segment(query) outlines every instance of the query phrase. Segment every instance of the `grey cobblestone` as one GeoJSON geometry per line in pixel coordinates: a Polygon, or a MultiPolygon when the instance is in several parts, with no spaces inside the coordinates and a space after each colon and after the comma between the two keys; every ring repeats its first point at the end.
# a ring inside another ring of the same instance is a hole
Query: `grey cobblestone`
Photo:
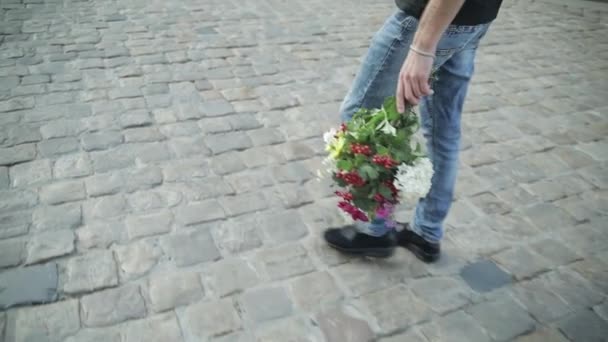
{"type": "MultiPolygon", "coordinates": [[[[317,182],[314,175],[325,152],[321,134],[339,121],[338,109],[374,32],[395,8],[392,2],[302,1],[229,2],[184,0],[177,8],[170,3],[134,1],[103,5],[91,1],[9,0],[2,3],[0,67],[0,261],[3,276],[32,267],[24,264],[58,260],[67,298],[58,303],[14,308],[0,314],[0,340],[17,341],[122,342],[207,340],[211,342],[296,341],[477,341],[500,340],[531,341],[600,340],[605,326],[606,236],[603,224],[608,213],[605,96],[603,49],[606,42],[604,4],[583,2],[558,5],[545,1],[514,0],[504,3],[498,18],[481,44],[463,118],[463,153],[455,203],[447,221],[442,260],[426,266],[400,248],[389,261],[349,259],[325,246],[321,234],[325,228],[344,224],[328,182],[317,182]],[[189,276],[193,285],[182,291],[178,279],[189,276]],[[287,18],[291,28],[286,31],[276,25],[287,18]],[[501,278],[496,287],[481,287],[501,278]],[[72,193],[64,184],[78,184],[72,193]],[[578,28],[568,32],[564,23],[578,28]]],[[[405,206],[398,215],[409,219],[412,207],[405,206]]]]}
{"type": "MultiPolygon", "coordinates": [[[[115,255],[119,270],[120,270],[122,279],[132,279],[137,278],[145,274],[157,264],[162,254],[162,250],[160,248],[155,242],[147,240],[141,240],[132,243],[126,246],[117,246],[115,250],[115,255]]],[[[106,248],[109,243],[106,243],[106,246],[101,246],[106,248]]]]}
{"type": "Polygon", "coordinates": [[[27,254],[26,263],[31,264],[45,261],[49,259],[66,255],[74,251],[74,233],[69,230],[60,230],[58,231],[48,232],[35,235],[31,238],[27,245],[27,254]]]}
{"type": "Polygon", "coordinates": [[[241,306],[244,311],[246,318],[254,322],[262,322],[277,319],[289,315],[293,310],[293,305],[289,298],[286,289],[279,287],[267,287],[244,293],[240,300],[241,306]]]}
{"type": "Polygon", "coordinates": [[[7,339],[9,341],[23,342],[35,340],[40,340],[52,342],[62,342],[67,337],[77,332],[80,326],[80,322],[78,304],[78,300],[70,300],[62,302],[35,307],[22,308],[10,313],[9,320],[14,318],[14,325],[8,325],[6,333],[7,339]]]}
{"type": "Polygon", "coordinates": [[[40,198],[43,203],[54,204],[62,204],[60,203],[75,201],[84,199],[86,195],[85,192],[84,183],[80,181],[64,181],[64,182],[52,184],[42,187],[40,191],[40,198]]]}
{"type": "Polygon", "coordinates": [[[153,342],[174,341],[179,342],[184,341],[182,335],[180,328],[180,325],[174,313],[165,313],[167,314],[156,315],[146,319],[134,321],[127,324],[125,328],[125,332],[123,338],[125,342],[135,342],[143,340],[153,342]]]}
{"type": "Polygon", "coordinates": [[[203,297],[203,289],[200,283],[199,274],[192,272],[187,273],[164,274],[151,277],[149,281],[148,289],[151,305],[151,309],[155,312],[162,312],[197,301],[203,297]]]}
{"type": "Polygon", "coordinates": [[[47,159],[43,159],[41,160],[36,160],[26,163],[20,164],[13,166],[9,169],[9,174],[11,181],[11,185],[14,187],[23,187],[39,185],[52,179],[51,162],[47,159]]]}
{"type": "Polygon", "coordinates": [[[143,318],[146,314],[146,309],[143,297],[142,298],[140,287],[136,285],[130,284],[118,288],[110,289],[84,296],[81,300],[81,318],[84,326],[93,327],[107,326],[122,322],[129,319],[143,318]]]}
{"type": "Polygon", "coordinates": [[[183,316],[183,320],[185,324],[184,330],[196,338],[203,339],[211,337],[226,335],[241,328],[241,321],[234,304],[231,299],[222,299],[222,300],[211,302],[199,302],[185,309],[183,316]]]}
{"type": "Polygon", "coordinates": [[[72,293],[89,292],[118,285],[118,277],[115,262],[111,252],[101,251],[95,251],[83,256],[70,259],[67,265],[67,277],[63,288],[66,293],[72,293]]]}
{"type": "Polygon", "coordinates": [[[25,257],[25,240],[21,238],[14,238],[12,239],[0,240],[0,268],[16,266],[22,263],[25,257]]]}
{"type": "Polygon", "coordinates": [[[161,245],[164,252],[177,266],[187,266],[205,262],[215,261],[222,258],[214,242],[213,238],[209,232],[204,230],[176,234],[164,237],[161,241],[161,245]]]}

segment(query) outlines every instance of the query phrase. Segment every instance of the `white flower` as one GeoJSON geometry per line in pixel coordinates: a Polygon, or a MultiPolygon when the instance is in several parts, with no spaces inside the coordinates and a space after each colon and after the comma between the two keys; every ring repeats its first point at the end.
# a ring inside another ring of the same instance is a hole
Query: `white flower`
{"type": "Polygon", "coordinates": [[[404,163],[399,166],[395,178],[395,186],[399,191],[401,199],[411,199],[425,197],[431,188],[431,182],[433,174],[433,167],[431,161],[427,158],[418,158],[412,167],[404,163]]]}
{"type": "Polygon", "coordinates": [[[335,128],[331,128],[328,132],[324,133],[323,137],[324,141],[326,144],[326,146],[329,146],[333,144],[336,140],[337,131],[335,128]]]}
{"type": "Polygon", "coordinates": [[[325,168],[317,170],[317,174],[318,178],[323,179],[328,176],[332,176],[334,173],[338,171],[337,167],[336,162],[333,158],[329,157],[325,157],[327,158],[323,159],[322,164],[325,168]]]}
{"type": "Polygon", "coordinates": [[[387,119],[386,119],[380,123],[377,127],[376,130],[379,130],[388,135],[392,135],[395,136],[397,135],[397,129],[393,126],[391,125],[387,119]]]}

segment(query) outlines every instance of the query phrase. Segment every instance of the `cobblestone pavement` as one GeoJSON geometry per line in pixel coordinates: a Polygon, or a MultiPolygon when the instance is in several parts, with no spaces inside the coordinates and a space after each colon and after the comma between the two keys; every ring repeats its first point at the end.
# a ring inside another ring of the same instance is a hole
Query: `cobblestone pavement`
{"type": "Polygon", "coordinates": [[[345,258],[326,248],[318,237],[324,228],[342,223],[329,188],[313,178],[323,156],[322,133],[338,121],[337,110],[370,39],[393,8],[392,1],[350,0],[265,0],[87,1],[1,0],[0,33],[0,340],[9,342],[178,341],[248,342],[253,341],[382,341],[605,341],[608,334],[608,115],[608,48],[607,11],[524,0],[509,0],[482,47],[464,118],[464,142],[457,198],[448,223],[445,256],[438,265],[426,266],[402,250],[386,262],[345,258]]]}

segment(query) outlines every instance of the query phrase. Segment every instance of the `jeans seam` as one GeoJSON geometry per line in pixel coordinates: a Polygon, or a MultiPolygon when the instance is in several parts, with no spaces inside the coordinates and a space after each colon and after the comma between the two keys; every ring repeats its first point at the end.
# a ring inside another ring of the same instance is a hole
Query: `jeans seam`
{"type": "Polygon", "coordinates": [[[358,102],[355,107],[360,108],[367,98],[369,90],[376,79],[380,71],[384,68],[389,57],[393,54],[395,45],[400,39],[403,35],[405,30],[408,29],[411,24],[413,17],[407,16],[404,20],[400,22],[400,38],[393,38],[387,52],[383,58],[378,68],[375,69],[373,76],[366,85],[364,89],[363,94],[358,102]]]}

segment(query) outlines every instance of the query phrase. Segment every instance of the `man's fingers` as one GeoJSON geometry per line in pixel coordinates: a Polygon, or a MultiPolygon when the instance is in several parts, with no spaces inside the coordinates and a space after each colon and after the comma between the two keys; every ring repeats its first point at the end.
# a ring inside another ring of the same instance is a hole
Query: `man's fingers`
{"type": "Polygon", "coordinates": [[[420,83],[421,93],[422,91],[422,96],[426,96],[434,94],[431,88],[428,80],[424,80],[423,78],[420,83]]]}
{"type": "Polygon", "coordinates": [[[418,99],[413,93],[411,88],[411,84],[412,83],[408,82],[404,84],[404,87],[405,97],[408,103],[413,105],[417,105],[418,103],[418,99]]]}
{"type": "Polygon", "coordinates": [[[405,105],[403,82],[400,76],[398,83],[396,96],[397,108],[397,109],[399,113],[404,113],[405,111],[405,105]]]}
{"type": "Polygon", "coordinates": [[[411,76],[409,80],[410,87],[413,95],[417,98],[419,98],[423,96],[423,95],[419,86],[419,77],[415,76],[411,76]]]}

